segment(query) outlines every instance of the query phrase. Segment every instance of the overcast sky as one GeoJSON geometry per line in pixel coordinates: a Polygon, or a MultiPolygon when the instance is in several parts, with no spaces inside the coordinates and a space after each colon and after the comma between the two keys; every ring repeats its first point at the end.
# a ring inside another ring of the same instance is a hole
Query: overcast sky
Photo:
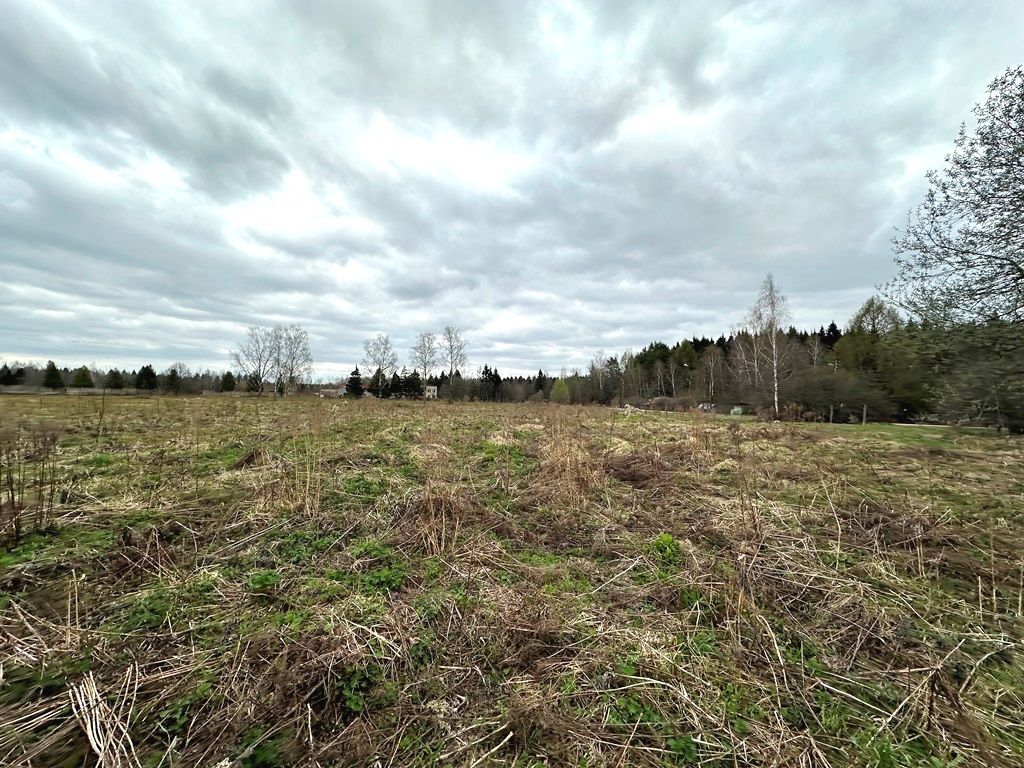
{"type": "Polygon", "coordinates": [[[925,169],[937,166],[989,80],[1024,56],[1024,8],[1020,1],[908,2],[479,2],[103,2],[0,2],[0,357],[135,367],[142,363],[226,367],[229,350],[249,325],[297,321],[309,330],[319,374],[347,373],[361,357],[361,339],[382,330],[404,355],[417,331],[454,324],[465,330],[474,367],[486,362],[508,373],[582,365],[595,353],[726,331],[738,323],[768,271],[788,296],[797,326],[841,323],[893,272],[889,237],[922,194],[925,169]]]}

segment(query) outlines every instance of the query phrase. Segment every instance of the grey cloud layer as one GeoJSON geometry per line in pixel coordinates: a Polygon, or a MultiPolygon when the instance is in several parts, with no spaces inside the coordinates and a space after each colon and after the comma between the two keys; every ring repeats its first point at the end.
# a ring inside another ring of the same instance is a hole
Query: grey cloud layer
{"type": "Polygon", "coordinates": [[[455,323],[471,338],[474,361],[513,370],[582,365],[593,352],[726,330],[738,320],[766,271],[774,272],[804,326],[843,320],[892,272],[888,236],[921,193],[924,169],[941,162],[957,128],[994,74],[1018,62],[1024,15],[1014,1],[977,4],[763,2],[702,4],[297,2],[231,7],[227,4],[35,3],[11,0],[0,34],[0,357],[52,357],[66,362],[226,364],[228,348],[249,324],[294,320],[308,326],[323,372],[343,371],[359,359],[359,340],[378,329],[391,333],[403,350],[418,330],[455,323]]]}

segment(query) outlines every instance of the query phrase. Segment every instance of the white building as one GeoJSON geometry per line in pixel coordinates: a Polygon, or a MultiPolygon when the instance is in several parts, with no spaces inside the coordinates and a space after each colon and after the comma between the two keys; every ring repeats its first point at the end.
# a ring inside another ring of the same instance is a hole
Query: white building
{"type": "Polygon", "coordinates": [[[429,400],[438,398],[438,387],[436,386],[427,385],[425,388],[425,399],[429,400]]]}

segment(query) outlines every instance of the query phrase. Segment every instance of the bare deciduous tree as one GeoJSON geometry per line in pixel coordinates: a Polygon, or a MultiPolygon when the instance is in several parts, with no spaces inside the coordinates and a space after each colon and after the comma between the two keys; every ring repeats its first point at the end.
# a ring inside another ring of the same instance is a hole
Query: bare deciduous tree
{"type": "Polygon", "coordinates": [[[270,328],[252,326],[248,330],[245,338],[231,354],[232,362],[244,375],[252,388],[261,393],[266,382],[271,378],[276,358],[276,344],[274,330],[270,328]]]}
{"type": "Polygon", "coordinates": [[[898,311],[883,300],[875,296],[871,296],[852,317],[847,327],[847,333],[864,333],[874,336],[878,336],[888,334],[903,327],[903,320],[898,311]]]}
{"type": "Polygon", "coordinates": [[[440,339],[440,351],[442,363],[447,367],[449,378],[453,375],[455,371],[464,368],[467,362],[467,344],[458,328],[448,325],[443,329],[440,339]]]}
{"type": "Polygon", "coordinates": [[[810,365],[814,367],[821,364],[825,354],[826,348],[821,338],[818,334],[811,334],[806,343],[805,349],[808,356],[810,365]]]}
{"type": "Polygon", "coordinates": [[[308,341],[308,334],[299,324],[277,325],[271,327],[250,327],[245,338],[232,353],[232,361],[243,372],[252,388],[261,394],[267,382],[274,381],[277,389],[282,393],[293,390],[312,372],[312,358],[308,341]]]}
{"type": "Polygon", "coordinates": [[[417,335],[416,342],[410,350],[410,362],[413,368],[422,371],[422,375],[425,382],[432,369],[437,366],[439,359],[439,350],[435,334],[431,332],[422,332],[417,335]]]}
{"type": "Polygon", "coordinates": [[[723,372],[723,353],[717,345],[712,344],[703,351],[700,358],[700,365],[705,394],[707,401],[713,403],[722,386],[723,372]]]}
{"type": "Polygon", "coordinates": [[[309,346],[307,331],[297,324],[291,324],[286,326],[278,325],[272,329],[275,343],[275,373],[278,393],[284,394],[297,389],[298,385],[312,373],[312,357],[309,346]]]}
{"type": "Polygon", "coordinates": [[[759,389],[761,382],[761,369],[754,336],[751,331],[745,328],[738,328],[731,331],[733,336],[728,363],[733,378],[742,385],[752,390],[759,389]]]}
{"type": "Polygon", "coordinates": [[[603,391],[606,374],[606,368],[607,358],[603,349],[596,351],[589,365],[590,376],[594,379],[597,391],[599,392],[603,391]]]}
{"type": "Polygon", "coordinates": [[[372,374],[379,370],[386,376],[393,374],[398,365],[398,356],[393,347],[390,337],[381,332],[372,338],[363,341],[364,361],[372,374]]]}
{"type": "MultiPolygon", "coordinates": [[[[777,418],[780,412],[779,397],[780,383],[784,379],[791,346],[782,329],[789,319],[788,301],[775,285],[773,277],[770,273],[763,282],[757,299],[748,312],[747,324],[754,341],[755,362],[764,364],[764,374],[771,391],[774,414],[777,418]]],[[[760,364],[756,373],[760,373],[760,364]]]]}
{"type": "Polygon", "coordinates": [[[1024,65],[1009,69],[989,85],[987,99],[973,108],[977,123],[972,134],[962,125],[944,170],[928,172],[928,192],[919,207],[908,215],[907,227],[894,238],[899,273],[887,287],[889,294],[916,316],[937,323],[999,319],[1015,322],[1024,322],[1024,65]]]}

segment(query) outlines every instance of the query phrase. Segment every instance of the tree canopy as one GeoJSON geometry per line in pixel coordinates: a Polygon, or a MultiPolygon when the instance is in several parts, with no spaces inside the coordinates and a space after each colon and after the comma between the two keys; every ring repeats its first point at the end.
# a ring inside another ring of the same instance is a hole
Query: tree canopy
{"type": "Polygon", "coordinates": [[[1024,66],[1012,67],[989,84],[987,98],[972,109],[977,122],[973,132],[962,125],[944,169],[928,172],[928,188],[923,202],[908,215],[907,226],[894,237],[899,272],[887,288],[890,295],[915,316],[935,324],[1000,320],[1018,323],[1024,321],[1024,66]]]}

